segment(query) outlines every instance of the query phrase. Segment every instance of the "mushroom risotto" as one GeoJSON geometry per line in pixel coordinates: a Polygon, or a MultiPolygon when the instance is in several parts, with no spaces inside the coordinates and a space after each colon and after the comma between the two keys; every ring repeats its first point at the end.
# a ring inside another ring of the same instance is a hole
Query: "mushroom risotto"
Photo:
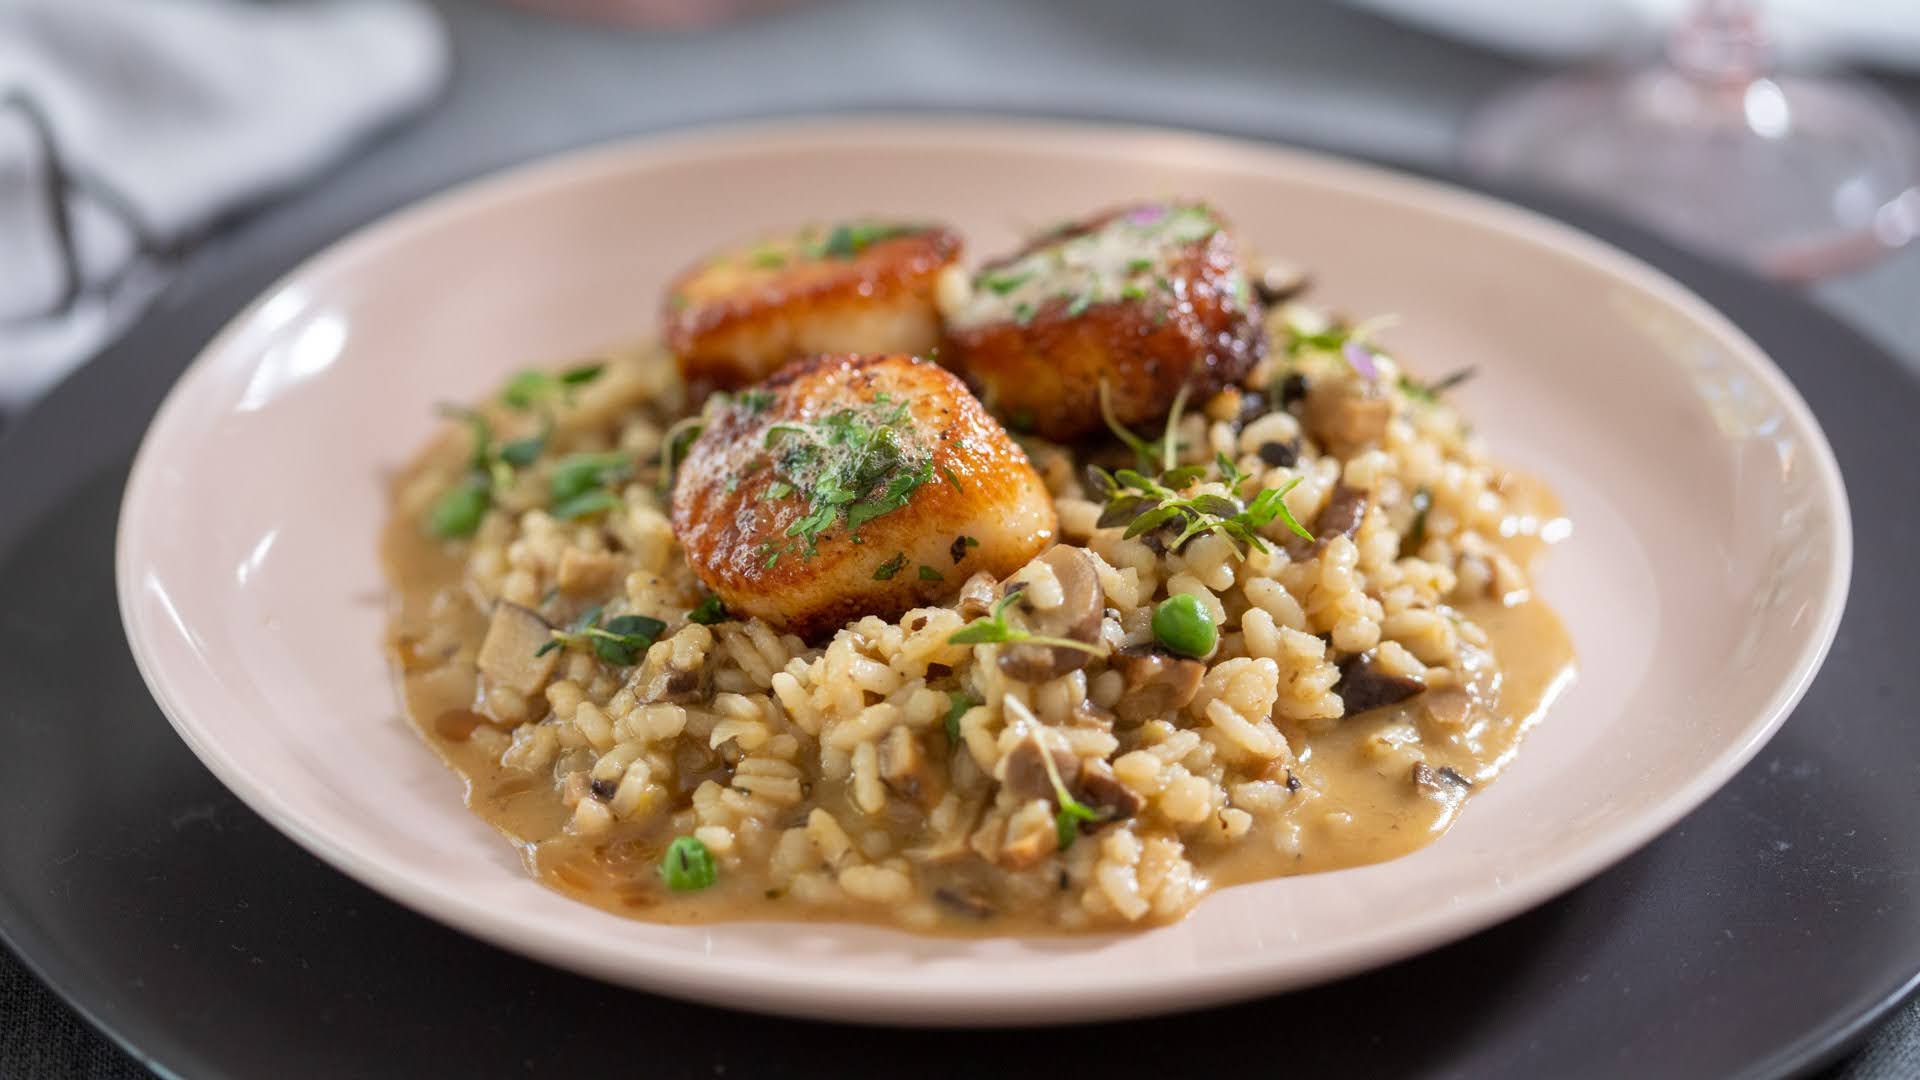
{"type": "Polygon", "coordinates": [[[453,421],[399,478],[383,547],[394,599],[390,641],[409,716],[466,783],[471,807],[521,846],[540,881],[621,915],[676,922],[734,918],[868,920],[947,934],[1124,928],[1176,919],[1217,885],[1382,861],[1432,842],[1502,766],[1572,673],[1572,650],[1554,615],[1528,592],[1531,558],[1567,527],[1544,488],[1489,461],[1447,395],[1468,373],[1417,375],[1381,342],[1382,322],[1349,323],[1306,304],[1299,276],[1248,261],[1220,213],[1199,201],[1130,205],[1061,227],[968,271],[952,229],[869,219],[769,236],[703,260],[673,283],[662,310],[663,341],[561,369],[525,371],[453,421]]]}

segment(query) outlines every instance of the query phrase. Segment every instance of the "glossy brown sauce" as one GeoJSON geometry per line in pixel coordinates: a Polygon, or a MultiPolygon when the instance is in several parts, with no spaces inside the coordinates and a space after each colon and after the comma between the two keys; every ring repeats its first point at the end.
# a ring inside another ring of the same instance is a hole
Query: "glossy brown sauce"
{"type": "MultiPolygon", "coordinates": [[[[1556,615],[1536,598],[1513,603],[1484,602],[1460,608],[1490,639],[1469,674],[1478,701],[1460,725],[1440,725],[1427,713],[1426,696],[1336,722],[1324,731],[1286,730],[1297,757],[1299,780],[1310,793],[1274,825],[1259,824],[1236,845],[1189,844],[1188,857],[1216,886],[1375,863],[1415,851],[1444,834],[1474,789],[1491,782],[1574,674],[1573,646],[1556,615]],[[1422,788],[1410,780],[1407,760],[1369,752],[1369,742],[1407,730],[1415,731],[1431,772],[1446,768],[1471,787],[1446,778],[1422,788]]],[[[857,903],[841,908],[784,902],[756,872],[728,873],[712,888],[692,895],[672,894],[661,884],[656,866],[671,836],[663,814],[651,822],[622,822],[608,835],[587,842],[564,832],[570,816],[548,772],[529,773],[497,764],[508,737],[473,709],[477,677],[473,659],[487,624],[466,593],[462,555],[423,533],[407,515],[395,514],[384,535],[381,554],[394,589],[389,645],[409,718],[425,740],[465,782],[467,806],[519,846],[532,872],[548,885],[572,897],[622,915],[673,924],[747,918],[888,922],[887,914],[857,903]]],[[[1506,495],[1534,512],[1516,517],[1516,530],[1500,546],[1525,567],[1544,544],[1537,534],[1558,515],[1551,495],[1535,482],[1514,480],[1506,495]]],[[[957,934],[1059,932],[1040,918],[1014,911],[983,920],[947,917],[924,931],[957,934]]],[[[851,808],[819,803],[838,816],[851,808]]]]}

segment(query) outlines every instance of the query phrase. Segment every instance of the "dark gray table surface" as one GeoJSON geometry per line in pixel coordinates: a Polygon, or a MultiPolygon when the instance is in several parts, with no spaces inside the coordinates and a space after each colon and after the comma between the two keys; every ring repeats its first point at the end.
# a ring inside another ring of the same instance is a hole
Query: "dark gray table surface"
{"type": "MultiPolygon", "coordinates": [[[[456,180],[551,151],[612,137],[741,116],[863,108],[933,107],[1097,115],[1261,133],[1416,162],[1445,163],[1463,118],[1490,94],[1528,72],[1523,64],[1318,3],[1099,3],[890,3],[879,0],[809,5],[765,21],[687,34],[652,35],[549,22],[491,6],[442,0],[457,55],[453,84],[431,114],[388,133],[305,190],[238,216],[189,256],[165,304],[230,293],[238,303],[237,283],[257,281],[357,223],[456,180]]],[[[0,1077],[146,1075],[138,1065],[84,1025],[0,949],[0,1077]]],[[[1910,363],[1920,363],[1920,253],[1907,253],[1849,279],[1819,285],[1817,299],[1910,363]]],[[[1920,1076],[1920,1007],[1910,1007],[1837,1076],[1920,1076]]],[[[1920,85],[1889,80],[1888,87],[1920,112],[1920,85]]]]}

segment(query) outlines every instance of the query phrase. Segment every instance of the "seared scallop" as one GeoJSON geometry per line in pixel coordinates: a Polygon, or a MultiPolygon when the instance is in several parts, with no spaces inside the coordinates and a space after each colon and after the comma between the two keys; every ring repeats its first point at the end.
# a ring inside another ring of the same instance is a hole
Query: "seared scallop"
{"type": "Polygon", "coordinates": [[[1104,380],[1118,421],[1133,424],[1162,419],[1182,384],[1198,399],[1242,378],[1262,352],[1261,311],[1223,216],[1202,203],[1154,203],[1119,208],[1045,234],[1016,254],[985,266],[947,305],[948,350],[943,359],[963,374],[997,415],[1055,440],[1073,439],[1102,427],[1099,398],[1104,380]]]}
{"type": "Polygon", "coordinates": [[[822,353],[927,353],[939,343],[940,323],[935,296],[941,274],[959,275],[960,240],[954,232],[938,226],[862,221],[831,226],[810,226],[713,255],[682,274],[669,288],[663,320],[666,340],[688,382],[696,387],[729,389],[760,381],[790,359],[822,353]]]}
{"type": "Polygon", "coordinates": [[[1051,542],[1057,525],[1051,498],[1023,453],[958,378],[934,364],[903,355],[870,356],[830,355],[799,361],[714,408],[677,474],[672,501],[672,525],[697,576],[733,611],[809,637],[869,614],[887,618],[952,595],[975,572],[1010,575],[1051,542]]]}

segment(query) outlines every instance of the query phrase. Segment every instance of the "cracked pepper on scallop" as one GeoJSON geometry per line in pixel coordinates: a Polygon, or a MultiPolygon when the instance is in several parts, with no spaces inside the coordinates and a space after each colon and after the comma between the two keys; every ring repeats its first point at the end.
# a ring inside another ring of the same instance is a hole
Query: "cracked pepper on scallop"
{"type": "Polygon", "coordinates": [[[680,276],[666,298],[664,340],[519,373],[453,417],[397,481],[383,547],[394,599],[389,641],[411,719],[468,786],[469,805],[518,844],[539,880],[578,899],[636,918],[675,922],[737,918],[858,919],[933,933],[996,934],[1140,927],[1176,919],[1223,885],[1386,860],[1434,841],[1496,774],[1572,675],[1571,645],[1530,584],[1531,561],[1569,527],[1544,487],[1492,460],[1454,402],[1474,357],[1403,358],[1374,321],[1349,322],[1311,303],[1301,277],[1252,258],[1212,205],[1183,199],[1098,212],[966,271],[954,229],[882,218],[804,224],[721,249],[680,276]]]}

